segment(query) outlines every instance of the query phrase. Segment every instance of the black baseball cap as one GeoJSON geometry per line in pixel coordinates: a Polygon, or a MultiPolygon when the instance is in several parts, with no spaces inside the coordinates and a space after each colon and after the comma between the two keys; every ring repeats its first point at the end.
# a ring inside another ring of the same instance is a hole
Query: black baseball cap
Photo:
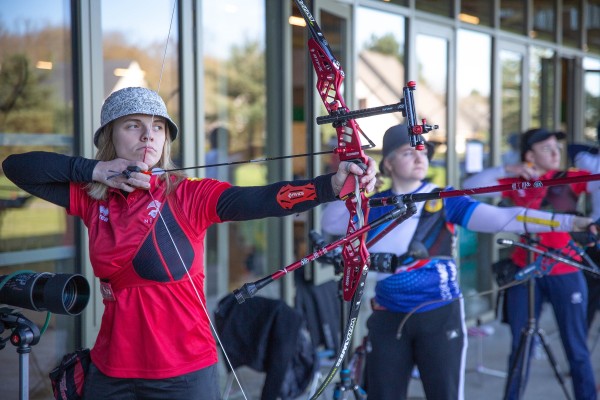
{"type": "Polygon", "coordinates": [[[521,142],[521,160],[525,162],[525,155],[527,151],[531,150],[534,144],[545,140],[553,136],[558,140],[564,140],[566,137],[566,133],[559,131],[549,131],[543,128],[535,128],[527,131],[522,135],[521,142]]]}

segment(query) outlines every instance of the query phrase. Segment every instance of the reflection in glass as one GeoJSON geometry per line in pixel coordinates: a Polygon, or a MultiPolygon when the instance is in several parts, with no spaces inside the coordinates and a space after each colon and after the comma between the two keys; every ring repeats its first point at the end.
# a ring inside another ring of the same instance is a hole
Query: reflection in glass
{"type": "Polygon", "coordinates": [[[509,163],[508,161],[516,159],[520,162],[520,155],[516,157],[515,153],[519,154],[515,146],[519,141],[511,138],[518,138],[521,132],[521,101],[522,79],[522,67],[523,59],[521,54],[505,50],[500,50],[501,79],[501,138],[500,145],[502,157],[504,162],[509,163]]]}
{"type": "Polygon", "coordinates": [[[551,41],[555,41],[556,23],[555,0],[534,0],[533,9],[533,30],[531,33],[531,38],[541,39],[551,41]]]}
{"type": "Polygon", "coordinates": [[[595,59],[587,57],[583,60],[584,74],[584,89],[585,93],[584,114],[585,121],[584,132],[584,138],[588,141],[596,145],[600,140],[597,129],[600,129],[600,59],[595,59]]]}
{"type": "MultiPolygon", "coordinates": [[[[490,166],[490,104],[491,60],[491,40],[488,35],[467,30],[459,30],[457,34],[457,75],[456,88],[457,92],[456,123],[456,152],[460,167],[460,179],[465,178],[468,174],[480,172],[484,168],[490,166]],[[476,62],[473,61],[473,49],[477,49],[476,62]]],[[[480,288],[485,273],[477,266],[481,264],[478,258],[484,242],[481,241],[483,236],[466,229],[460,229],[458,241],[460,252],[460,273],[462,290],[466,293],[487,289],[487,285],[480,288]]],[[[487,309],[490,300],[486,297],[474,299],[468,299],[465,303],[465,312],[469,315],[477,314],[478,310],[487,309]]]]}
{"type": "Polygon", "coordinates": [[[457,110],[456,121],[457,127],[456,150],[461,166],[461,178],[466,173],[478,173],[476,160],[465,160],[466,142],[478,142],[483,146],[484,156],[481,164],[482,168],[490,166],[490,93],[491,71],[491,38],[484,34],[466,30],[459,30],[457,37],[457,110]],[[473,49],[477,49],[477,62],[473,62],[473,49]]]}
{"type": "Polygon", "coordinates": [[[427,133],[427,140],[437,143],[435,154],[430,165],[430,173],[433,182],[442,187],[447,184],[446,170],[447,166],[446,154],[447,150],[447,113],[448,41],[442,38],[419,34],[416,39],[417,73],[415,99],[418,120],[425,118],[428,124],[439,125],[439,129],[427,133]]]}
{"type": "MultiPolygon", "coordinates": [[[[71,23],[65,16],[70,15],[70,0],[54,0],[15,2],[4,0],[0,14],[0,164],[9,154],[33,151],[51,151],[73,156],[73,76],[71,52],[71,23]]],[[[7,275],[17,271],[54,272],[72,273],[80,271],[75,267],[74,232],[73,218],[66,215],[65,210],[48,202],[31,196],[14,185],[0,172],[0,275],[7,275]]],[[[64,354],[78,347],[73,317],[53,315],[40,341],[32,350],[32,359],[36,365],[50,366],[64,354]]],[[[0,382],[3,382],[0,398],[19,398],[19,358],[16,347],[9,343],[0,352],[0,382]]],[[[29,376],[29,399],[46,399],[51,390],[46,370],[39,374],[39,368],[31,368],[29,376]]],[[[44,325],[46,313],[18,309],[18,311],[40,328],[44,325]]],[[[4,331],[3,338],[9,337],[4,331]]]]}
{"type": "Polygon", "coordinates": [[[585,20],[585,26],[587,42],[587,46],[586,49],[591,53],[598,55],[600,54],[600,0],[588,0],[586,12],[584,16],[585,20]]]}
{"type": "MultiPolygon", "coordinates": [[[[403,96],[403,89],[406,84],[405,63],[405,21],[403,17],[366,8],[359,8],[357,14],[356,37],[357,68],[356,85],[356,96],[359,109],[398,103],[403,96]]],[[[366,134],[376,145],[377,149],[381,149],[383,134],[391,126],[404,122],[404,118],[401,113],[393,113],[358,120],[362,129],[366,134]]],[[[381,158],[380,150],[371,155],[377,160],[381,158]]]]}
{"type": "Polygon", "coordinates": [[[416,9],[419,10],[448,17],[452,17],[452,12],[453,2],[449,1],[427,0],[417,0],[415,4],[416,9]]]}
{"type": "MultiPolygon", "coordinates": [[[[125,87],[139,86],[157,90],[165,102],[170,115],[177,125],[179,122],[179,100],[178,45],[177,12],[173,15],[175,0],[166,1],[158,0],[135,0],[131,1],[113,0],[103,0],[101,12],[104,71],[104,94],[107,98],[111,93],[125,87]],[[172,14],[174,19],[170,27],[172,14]]],[[[181,164],[179,148],[181,141],[177,139],[174,143],[172,157],[176,163],[181,164]]]]}
{"type": "Polygon", "coordinates": [[[460,3],[461,10],[459,16],[461,21],[477,25],[492,26],[492,12],[494,3],[487,0],[462,0],[460,3]]]}
{"type": "Polygon", "coordinates": [[[519,34],[525,34],[525,19],[527,2],[520,0],[500,0],[500,25],[501,29],[519,34]]]}
{"type": "MultiPolygon", "coordinates": [[[[203,52],[201,61],[204,66],[204,96],[207,162],[228,162],[254,159],[264,157],[266,107],[265,54],[265,16],[264,1],[254,0],[234,3],[208,1],[202,2],[202,22],[203,52]]],[[[230,223],[224,226],[227,233],[218,235],[216,226],[211,227],[207,235],[206,255],[207,281],[207,290],[212,296],[220,289],[213,286],[219,271],[229,270],[228,290],[236,288],[249,280],[254,280],[266,273],[265,254],[267,250],[265,220],[230,223]],[[227,257],[220,257],[219,246],[227,252],[227,257]]],[[[222,168],[206,171],[218,178],[242,186],[263,185],[267,183],[267,163],[254,163],[222,168]]]]}
{"type": "Polygon", "coordinates": [[[531,52],[530,61],[530,116],[529,127],[543,127],[549,129],[553,129],[553,102],[555,91],[555,70],[553,62],[553,52],[548,49],[534,47],[531,52]]]}
{"type": "Polygon", "coordinates": [[[580,35],[581,37],[580,22],[581,5],[579,0],[563,0],[562,22],[563,30],[563,45],[580,48],[581,44],[580,35]]]}

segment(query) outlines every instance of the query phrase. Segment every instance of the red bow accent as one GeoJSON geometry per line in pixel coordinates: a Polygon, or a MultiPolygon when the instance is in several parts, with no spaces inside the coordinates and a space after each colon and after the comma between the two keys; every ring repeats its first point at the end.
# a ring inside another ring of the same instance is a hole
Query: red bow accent
{"type": "MultiPolygon", "coordinates": [[[[319,27],[305,5],[301,0],[296,2],[307,23],[311,34],[308,45],[311,60],[317,76],[316,87],[325,107],[330,115],[342,115],[350,112],[341,93],[341,88],[345,75],[340,64],[334,57],[330,48],[319,27]]],[[[343,276],[343,297],[345,301],[350,301],[356,291],[362,271],[369,263],[369,254],[365,244],[365,235],[347,244],[343,247],[342,255],[344,267],[343,276]]],[[[364,153],[361,143],[360,135],[365,136],[354,119],[335,121],[332,125],[336,128],[338,146],[334,152],[338,154],[340,161],[346,161],[358,164],[361,168],[366,169],[368,162],[368,158],[364,153]]],[[[344,200],[350,215],[347,231],[347,235],[356,231],[368,218],[368,200],[362,188],[358,186],[355,176],[349,175],[340,193],[339,197],[344,200]]]]}

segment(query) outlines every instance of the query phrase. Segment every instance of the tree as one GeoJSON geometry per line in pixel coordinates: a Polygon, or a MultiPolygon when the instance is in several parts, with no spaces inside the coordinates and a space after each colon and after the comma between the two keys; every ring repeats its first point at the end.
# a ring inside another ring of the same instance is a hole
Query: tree
{"type": "Polygon", "coordinates": [[[364,46],[364,48],[384,54],[391,55],[397,57],[403,64],[403,50],[400,43],[396,39],[393,33],[388,33],[380,37],[373,34],[368,42],[364,46]]]}

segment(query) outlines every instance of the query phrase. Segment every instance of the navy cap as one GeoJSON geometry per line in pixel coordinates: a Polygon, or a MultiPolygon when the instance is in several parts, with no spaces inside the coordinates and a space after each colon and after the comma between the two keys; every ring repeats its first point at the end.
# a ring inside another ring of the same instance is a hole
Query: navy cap
{"type": "Polygon", "coordinates": [[[554,132],[553,131],[549,131],[543,128],[535,128],[527,131],[522,135],[521,140],[521,160],[525,162],[525,155],[527,151],[531,150],[534,144],[548,139],[549,138],[554,136],[557,140],[562,140],[566,138],[566,133],[558,131],[554,132]]]}
{"type": "MultiPolygon", "coordinates": [[[[403,124],[398,124],[387,129],[383,137],[382,152],[383,157],[379,167],[381,173],[385,174],[383,166],[383,160],[398,148],[410,142],[407,126],[403,124]]],[[[425,141],[428,159],[431,160],[434,150],[434,146],[432,143],[425,141]]]]}

